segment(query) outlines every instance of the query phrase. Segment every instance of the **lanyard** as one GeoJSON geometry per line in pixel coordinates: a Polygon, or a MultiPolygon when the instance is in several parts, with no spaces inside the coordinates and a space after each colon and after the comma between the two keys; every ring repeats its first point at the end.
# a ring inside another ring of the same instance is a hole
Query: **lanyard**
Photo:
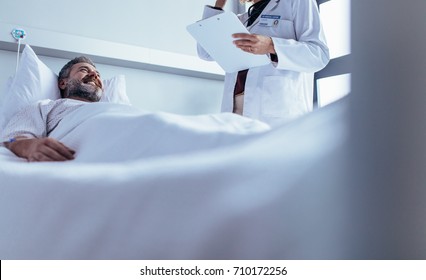
{"type": "Polygon", "coordinates": [[[259,16],[267,5],[269,4],[270,0],[263,0],[261,1],[256,3],[250,6],[248,10],[248,20],[246,21],[247,25],[247,27],[251,26],[254,22],[259,16]]]}

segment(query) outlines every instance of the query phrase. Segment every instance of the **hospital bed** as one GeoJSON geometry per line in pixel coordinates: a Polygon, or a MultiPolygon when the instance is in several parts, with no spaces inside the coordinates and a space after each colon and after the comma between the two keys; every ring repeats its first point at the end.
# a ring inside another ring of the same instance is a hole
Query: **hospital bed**
{"type": "Polygon", "coordinates": [[[346,136],[344,103],[321,111],[290,125],[246,139],[243,143],[175,155],[165,155],[114,162],[79,162],[78,155],[76,161],[64,163],[38,163],[30,164],[9,160],[7,155],[1,159],[0,176],[1,180],[0,213],[1,232],[0,253],[2,259],[242,259],[339,258],[343,252],[335,240],[342,217],[341,199],[332,196],[323,201],[339,183],[339,177],[329,175],[340,170],[343,160],[339,154],[345,142],[346,136]]]}
{"type": "MultiPolygon", "coordinates": [[[[65,118],[52,136],[78,151],[75,160],[63,163],[27,163],[14,155],[4,147],[0,147],[0,223],[2,227],[0,235],[0,258],[5,259],[265,259],[339,257],[341,248],[330,245],[330,232],[336,220],[334,208],[340,204],[331,203],[326,210],[318,211],[321,205],[304,205],[294,198],[303,194],[305,199],[312,200],[319,194],[318,180],[324,177],[321,186],[334,186],[338,177],[324,175],[340,168],[342,159],[338,154],[347,139],[346,106],[344,101],[314,113],[293,123],[272,130],[265,124],[232,114],[217,114],[185,116],[162,112],[155,113],[142,111],[129,105],[123,92],[116,102],[101,102],[87,105],[76,114],[65,118]],[[329,226],[319,228],[319,220],[329,226]],[[300,214],[295,218],[294,211],[300,214]]],[[[47,84],[49,71],[29,48],[22,55],[16,78],[29,71],[35,71],[39,80],[23,80],[9,85],[9,91],[16,93],[22,85],[51,89],[47,84]]],[[[3,102],[19,103],[16,98],[7,95],[3,102]]]]}

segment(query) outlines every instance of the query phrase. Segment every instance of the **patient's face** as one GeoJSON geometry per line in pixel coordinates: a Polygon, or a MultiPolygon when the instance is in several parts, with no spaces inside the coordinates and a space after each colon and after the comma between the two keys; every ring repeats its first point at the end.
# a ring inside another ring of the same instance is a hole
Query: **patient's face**
{"type": "Polygon", "coordinates": [[[65,90],[64,97],[68,98],[75,97],[84,99],[93,102],[99,101],[102,95],[102,91],[103,87],[101,79],[99,73],[96,68],[89,64],[84,62],[82,63],[78,63],[72,66],[69,77],[65,80],[63,86],[65,90]]]}

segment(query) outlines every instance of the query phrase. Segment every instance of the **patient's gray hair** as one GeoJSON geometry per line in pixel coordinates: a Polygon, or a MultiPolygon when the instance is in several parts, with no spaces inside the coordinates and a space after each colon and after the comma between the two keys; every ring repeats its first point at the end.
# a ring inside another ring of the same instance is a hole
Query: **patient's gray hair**
{"type": "Polygon", "coordinates": [[[89,58],[85,56],[81,56],[73,59],[63,66],[63,67],[59,73],[58,77],[58,81],[60,81],[65,78],[67,78],[69,77],[72,66],[78,63],[87,63],[95,67],[96,69],[96,67],[92,60],[89,58]]]}

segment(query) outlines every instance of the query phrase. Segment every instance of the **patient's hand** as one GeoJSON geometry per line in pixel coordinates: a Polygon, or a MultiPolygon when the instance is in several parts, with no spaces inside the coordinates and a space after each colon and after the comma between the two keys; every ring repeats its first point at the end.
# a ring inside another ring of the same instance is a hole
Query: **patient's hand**
{"type": "Polygon", "coordinates": [[[7,146],[11,151],[19,157],[26,158],[29,162],[42,161],[65,161],[74,159],[74,155],[75,151],[67,147],[60,142],[52,138],[22,138],[12,143],[8,143],[7,146]]]}

